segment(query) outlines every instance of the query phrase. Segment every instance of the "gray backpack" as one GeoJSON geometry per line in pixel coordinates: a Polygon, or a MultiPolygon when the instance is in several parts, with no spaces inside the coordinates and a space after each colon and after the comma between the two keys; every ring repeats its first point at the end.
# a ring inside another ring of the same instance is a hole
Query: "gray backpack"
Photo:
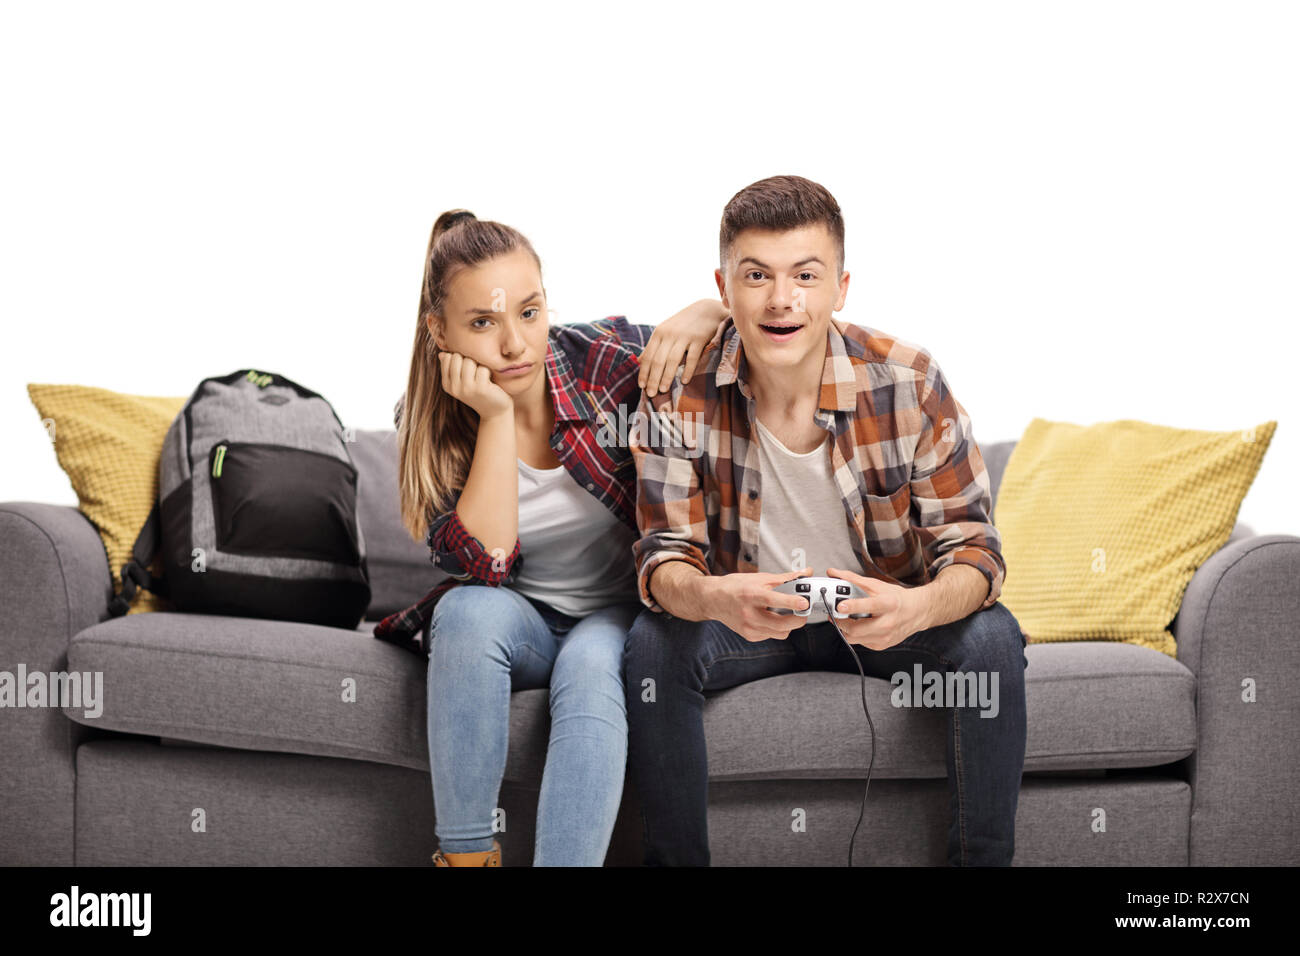
{"type": "Polygon", "coordinates": [[[355,629],[371,601],[364,542],[357,514],[357,473],[347,445],[348,435],[328,400],[280,375],[247,369],[203,380],[172,423],[165,438],[159,466],[159,498],[135,543],[131,559],[121,568],[122,590],[109,605],[112,616],[124,615],[139,586],[169,600],[178,611],[299,621],[355,629]],[[160,551],[161,575],[151,575],[149,565],[160,551]]]}

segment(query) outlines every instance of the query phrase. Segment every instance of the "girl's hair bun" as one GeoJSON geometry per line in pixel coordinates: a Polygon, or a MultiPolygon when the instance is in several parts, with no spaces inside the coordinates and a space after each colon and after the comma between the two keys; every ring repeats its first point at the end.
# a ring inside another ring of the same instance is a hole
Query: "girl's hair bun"
{"type": "Polygon", "coordinates": [[[446,211],[441,214],[435,222],[433,230],[433,242],[455,224],[467,221],[477,221],[477,217],[470,210],[460,209],[446,211]]]}

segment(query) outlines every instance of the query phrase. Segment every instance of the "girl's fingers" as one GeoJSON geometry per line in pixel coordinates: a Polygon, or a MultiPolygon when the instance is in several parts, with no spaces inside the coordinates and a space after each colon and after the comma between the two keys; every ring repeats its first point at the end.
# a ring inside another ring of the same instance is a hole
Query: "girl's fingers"
{"type": "Polygon", "coordinates": [[[460,388],[459,371],[459,364],[461,356],[457,354],[447,354],[443,367],[443,379],[446,390],[454,396],[458,394],[460,388]]]}
{"type": "Polygon", "coordinates": [[[660,387],[663,369],[666,358],[666,353],[670,352],[674,347],[672,343],[666,343],[656,350],[650,361],[647,376],[647,394],[652,397],[661,389],[660,387]]]}
{"type": "Polygon", "coordinates": [[[679,339],[675,340],[663,350],[665,356],[658,366],[659,376],[658,391],[667,393],[670,389],[677,369],[686,351],[679,339]]]}
{"type": "Polygon", "coordinates": [[[657,328],[644,348],[639,360],[638,388],[645,389],[649,380],[649,367],[658,349],[661,336],[657,328]]]}
{"type": "Polygon", "coordinates": [[[694,372],[700,356],[702,353],[702,347],[696,343],[692,343],[687,351],[685,359],[685,366],[682,379],[683,385],[690,380],[694,372]]]}

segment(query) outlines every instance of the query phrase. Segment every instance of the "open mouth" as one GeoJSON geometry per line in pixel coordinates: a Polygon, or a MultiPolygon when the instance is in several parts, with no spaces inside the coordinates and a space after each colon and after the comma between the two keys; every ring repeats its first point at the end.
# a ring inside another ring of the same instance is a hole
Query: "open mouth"
{"type": "Polygon", "coordinates": [[[774,321],[776,322],[760,323],[760,327],[768,338],[778,342],[789,341],[803,326],[797,323],[782,321],[774,321]]]}

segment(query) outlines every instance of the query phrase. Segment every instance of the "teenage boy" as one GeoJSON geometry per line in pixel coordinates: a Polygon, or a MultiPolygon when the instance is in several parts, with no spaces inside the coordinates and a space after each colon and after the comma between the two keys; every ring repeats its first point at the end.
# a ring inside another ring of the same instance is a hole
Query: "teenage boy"
{"type": "Polygon", "coordinates": [[[803,608],[805,599],[772,590],[776,585],[809,574],[844,578],[869,596],[842,604],[842,612],[871,614],[869,618],[836,620],[867,674],[886,679],[899,672],[981,673],[999,696],[995,717],[974,706],[950,706],[946,752],[951,814],[947,856],[951,865],[1010,865],[1025,745],[1024,654],[1026,639],[1012,613],[997,601],[1006,572],[999,534],[990,521],[991,487],[969,420],[929,351],[884,333],[831,319],[844,305],[850,277],[843,269],[844,224],[837,202],[824,187],[800,177],[779,175],[737,192],[723,211],[716,282],[732,318],[720,328],[690,382],[641,400],[642,419],[653,425],[629,440],[637,468],[639,541],[634,545],[643,610],[629,634],[625,657],[630,774],[643,806],[646,865],[708,865],[707,766],[702,693],[797,670],[858,671],[847,647],[817,600],[809,617],[777,614],[770,607],[803,608]]]}

